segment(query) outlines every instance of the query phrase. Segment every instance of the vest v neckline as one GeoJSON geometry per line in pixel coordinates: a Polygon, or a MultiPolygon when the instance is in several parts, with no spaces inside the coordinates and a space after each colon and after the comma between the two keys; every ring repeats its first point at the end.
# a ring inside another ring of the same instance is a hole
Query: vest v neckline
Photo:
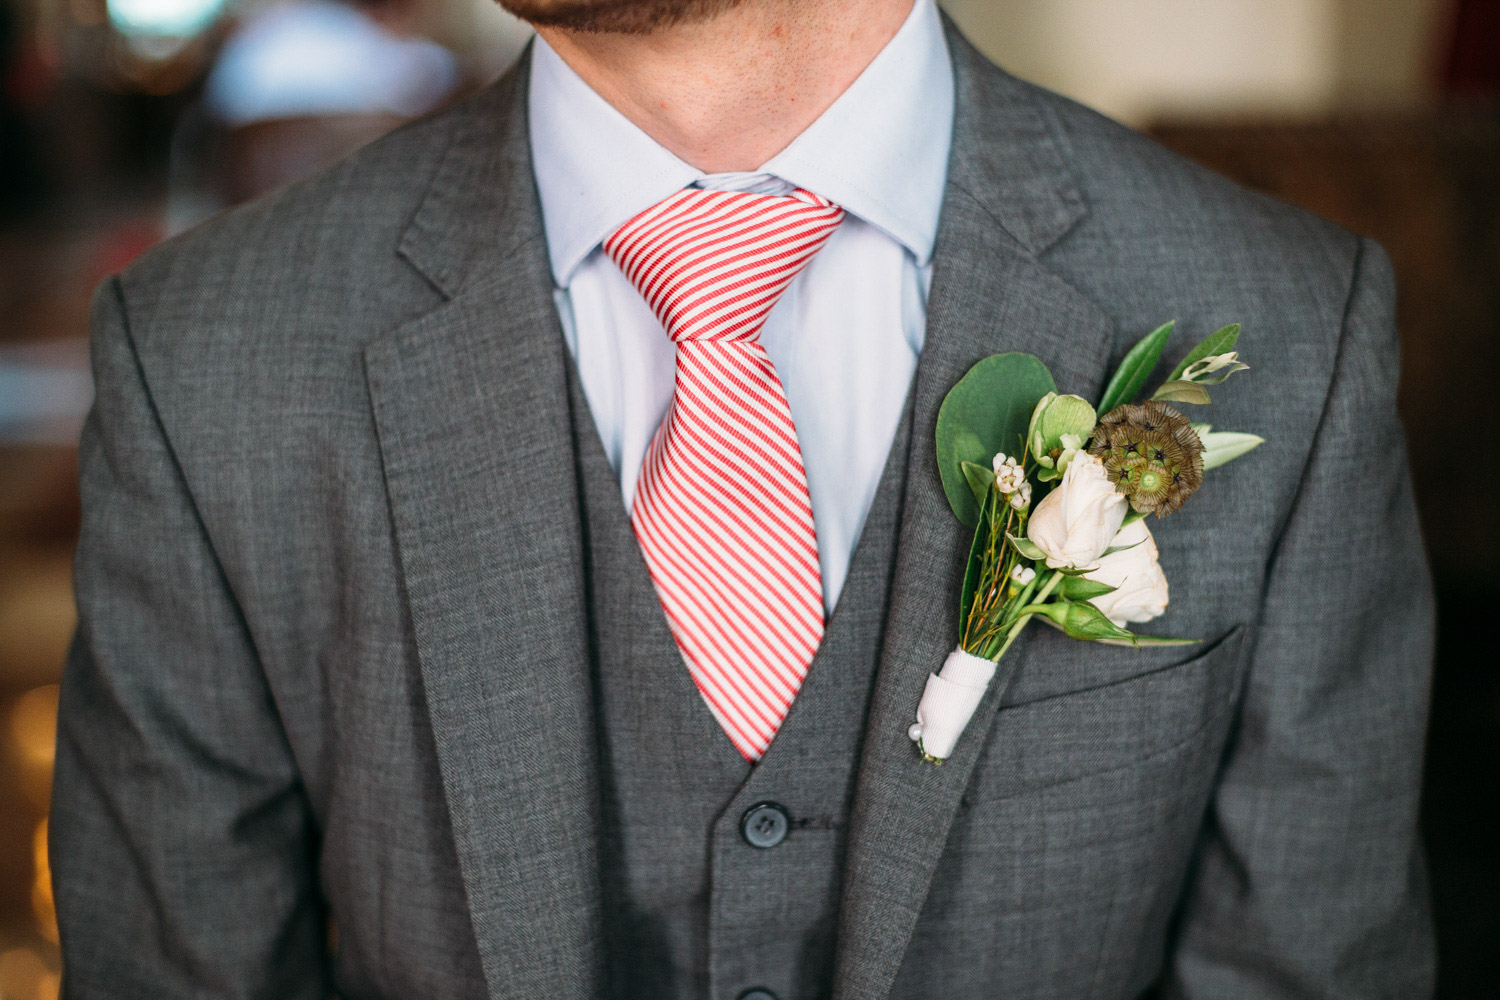
{"type": "Polygon", "coordinates": [[[695,683],[679,650],[639,546],[616,474],[609,461],[579,376],[575,358],[567,361],[569,401],[574,434],[576,468],[586,517],[602,519],[603,535],[628,549],[626,578],[629,592],[622,597],[639,608],[645,641],[671,650],[672,677],[662,679],[672,687],[695,731],[694,740],[722,766],[735,762],[742,770],[741,787],[755,772],[763,770],[808,722],[808,696],[834,680],[822,666],[826,651],[840,641],[851,613],[871,584],[871,574],[883,572],[888,578],[892,568],[869,565],[875,555],[870,521],[877,511],[889,511],[899,525],[901,503],[909,464],[913,410],[912,389],[910,385],[873,499],[851,556],[844,586],[825,626],[824,635],[798,693],[767,751],[754,765],[741,755],[712,713],[695,683]],[[609,489],[597,489],[601,476],[609,489]]]}

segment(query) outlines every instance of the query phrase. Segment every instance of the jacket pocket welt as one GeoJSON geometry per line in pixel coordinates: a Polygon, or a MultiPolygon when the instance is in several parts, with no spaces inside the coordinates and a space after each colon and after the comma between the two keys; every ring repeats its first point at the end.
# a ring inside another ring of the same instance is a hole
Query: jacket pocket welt
{"type": "MultiPolygon", "coordinates": [[[[1237,689],[1244,628],[1237,625],[1193,658],[1153,668],[1121,679],[1015,704],[1002,704],[983,755],[976,766],[976,785],[983,784],[989,794],[1009,794],[1139,764],[1197,740],[1231,707],[1237,689]]],[[[1046,670],[1045,661],[1028,662],[1027,670],[1046,670]]]]}

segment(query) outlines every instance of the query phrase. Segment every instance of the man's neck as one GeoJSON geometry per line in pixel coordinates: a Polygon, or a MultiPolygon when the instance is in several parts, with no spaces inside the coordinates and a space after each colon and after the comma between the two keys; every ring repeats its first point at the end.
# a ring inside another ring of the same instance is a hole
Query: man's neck
{"type": "Polygon", "coordinates": [[[591,33],[542,26],[538,31],[579,76],[638,127],[679,158],[707,173],[755,170],[787,146],[839,97],[894,35],[912,8],[913,0],[749,0],[706,22],[674,25],[648,34],[591,33]]]}

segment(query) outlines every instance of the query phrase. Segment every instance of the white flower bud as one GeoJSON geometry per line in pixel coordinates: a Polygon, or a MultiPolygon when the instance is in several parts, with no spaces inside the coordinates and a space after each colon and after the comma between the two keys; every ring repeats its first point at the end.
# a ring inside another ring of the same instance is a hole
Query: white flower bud
{"type": "Polygon", "coordinates": [[[996,487],[1002,494],[1010,495],[1015,493],[1027,484],[1024,469],[1016,459],[1007,456],[1003,453],[999,453],[994,456],[993,465],[996,487]]]}
{"type": "Polygon", "coordinates": [[[1238,371],[1247,370],[1249,366],[1240,361],[1238,353],[1233,351],[1227,353],[1205,357],[1186,368],[1181,377],[1181,381],[1211,385],[1219,384],[1238,371]],[[1227,369],[1215,377],[1211,378],[1209,376],[1227,369]]]}

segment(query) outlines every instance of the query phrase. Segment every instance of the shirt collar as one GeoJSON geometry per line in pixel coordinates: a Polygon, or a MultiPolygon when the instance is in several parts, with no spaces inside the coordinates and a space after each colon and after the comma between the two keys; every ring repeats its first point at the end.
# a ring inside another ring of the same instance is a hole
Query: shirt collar
{"type": "MultiPolygon", "coordinates": [[[[954,110],[954,81],[950,57],[934,0],[915,0],[911,13],[895,35],[847,90],[809,127],[759,171],[823,195],[903,244],[923,266],[931,259],[946,176],[954,110]]],[[[706,175],[660,146],[589,87],[539,36],[534,43],[528,101],[532,153],[553,275],[559,287],[567,287],[577,267],[609,233],[625,221],[683,187],[704,181],[706,175]]]]}

